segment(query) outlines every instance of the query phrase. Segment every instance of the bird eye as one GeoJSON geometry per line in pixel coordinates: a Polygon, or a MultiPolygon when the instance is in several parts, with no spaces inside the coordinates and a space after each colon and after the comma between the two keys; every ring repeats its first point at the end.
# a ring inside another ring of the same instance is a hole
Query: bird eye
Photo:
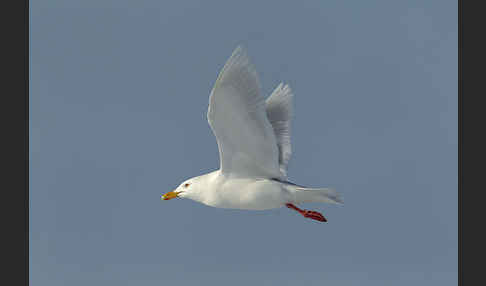
{"type": "Polygon", "coordinates": [[[187,183],[183,185],[185,186],[184,187],[186,188],[191,184],[187,183]]]}

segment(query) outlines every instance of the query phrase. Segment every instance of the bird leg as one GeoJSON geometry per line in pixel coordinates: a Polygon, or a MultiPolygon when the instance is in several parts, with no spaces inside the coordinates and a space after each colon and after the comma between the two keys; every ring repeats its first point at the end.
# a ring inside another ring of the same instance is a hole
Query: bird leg
{"type": "Polygon", "coordinates": [[[290,203],[288,203],[285,205],[289,208],[293,209],[298,212],[302,215],[307,218],[309,218],[323,222],[327,222],[326,218],[320,213],[315,211],[307,210],[303,210],[290,203]]]}

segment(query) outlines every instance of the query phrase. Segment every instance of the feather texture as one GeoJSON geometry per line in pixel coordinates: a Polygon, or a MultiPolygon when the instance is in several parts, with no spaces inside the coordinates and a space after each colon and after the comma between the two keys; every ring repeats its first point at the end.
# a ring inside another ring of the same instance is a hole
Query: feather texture
{"type": "Polygon", "coordinates": [[[293,114],[293,94],[289,86],[282,83],[281,82],[267,99],[266,102],[266,110],[267,116],[273,128],[275,135],[279,152],[279,168],[283,177],[287,178],[287,166],[291,156],[292,151],[291,148],[291,121],[293,114]]]}
{"type": "Polygon", "coordinates": [[[256,71],[242,47],[237,47],[223,68],[218,77],[210,96],[207,118],[217,140],[220,156],[220,167],[223,174],[234,176],[258,177],[263,178],[280,177],[278,158],[278,150],[274,131],[265,112],[265,101],[261,95],[256,71]]]}

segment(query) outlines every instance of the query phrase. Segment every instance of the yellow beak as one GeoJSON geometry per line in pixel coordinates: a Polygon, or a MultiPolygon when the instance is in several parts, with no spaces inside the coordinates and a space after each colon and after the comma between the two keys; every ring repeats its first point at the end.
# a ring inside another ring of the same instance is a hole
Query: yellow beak
{"type": "Polygon", "coordinates": [[[173,191],[171,191],[161,196],[161,199],[164,200],[169,200],[175,198],[177,198],[179,193],[181,192],[173,191]]]}

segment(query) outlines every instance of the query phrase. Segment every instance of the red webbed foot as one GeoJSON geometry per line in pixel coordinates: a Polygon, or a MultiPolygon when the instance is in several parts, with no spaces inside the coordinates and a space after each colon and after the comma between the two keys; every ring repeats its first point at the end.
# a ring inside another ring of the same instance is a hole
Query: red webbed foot
{"type": "Polygon", "coordinates": [[[319,221],[323,222],[327,222],[327,219],[320,213],[315,211],[307,210],[303,210],[299,208],[292,204],[288,203],[287,202],[286,206],[297,211],[302,215],[307,218],[310,218],[319,221]]]}
{"type": "Polygon", "coordinates": [[[314,211],[308,210],[304,210],[304,212],[302,214],[304,217],[309,218],[323,222],[327,222],[327,220],[321,213],[314,211]]]}

